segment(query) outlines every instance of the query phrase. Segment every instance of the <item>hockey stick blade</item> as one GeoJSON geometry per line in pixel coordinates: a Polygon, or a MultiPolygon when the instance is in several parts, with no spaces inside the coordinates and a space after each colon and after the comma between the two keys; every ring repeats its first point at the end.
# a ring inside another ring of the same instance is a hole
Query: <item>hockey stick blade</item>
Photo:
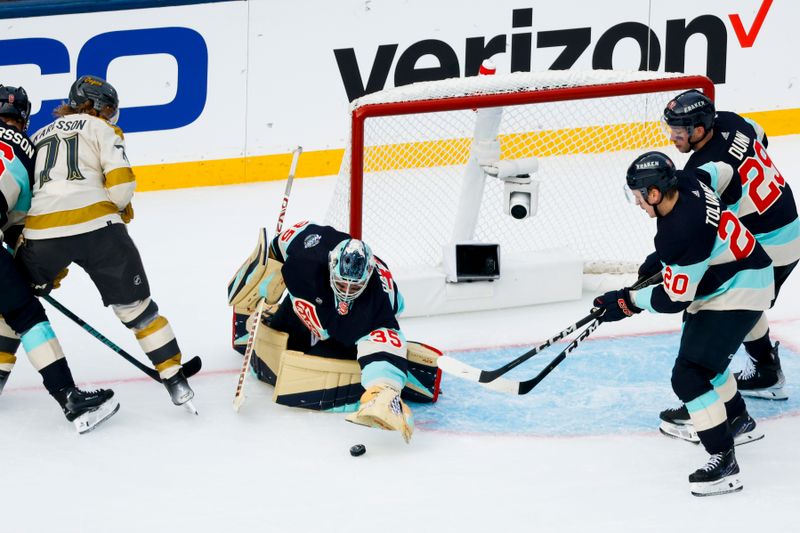
{"type": "Polygon", "coordinates": [[[202,359],[196,355],[182,364],[182,369],[185,377],[188,378],[197,374],[201,370],[202,366],[202,359]]]}

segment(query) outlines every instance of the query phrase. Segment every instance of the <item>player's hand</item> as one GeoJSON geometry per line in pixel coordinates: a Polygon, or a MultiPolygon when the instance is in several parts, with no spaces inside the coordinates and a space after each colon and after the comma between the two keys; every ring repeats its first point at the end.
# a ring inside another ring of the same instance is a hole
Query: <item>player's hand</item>
{"type": "Polygon", "coordinates": [[[63,270],[58,273],[52,283],[52,289],[56,289],[60,288],[61,284],[61,282],[67,275],[69,271],[68,267],[63,269],[63,270]]]}
{"type": "Polygon", "coordinates": [[[134,218],[134,213],[132,203],[129,203],[124,209],[120,211],[120,215],[124,223],[127,224],[134,218]]]}
{"type": "Polygon", "coordinates": [[[649,278],[662,270],[662,264],[657,252],[654,252],[647,256],[644,261],[640,266],[638,270],[638,275],[639,279],[645,279],[649,278]]]}
{"type": "Polygon", "coordinates": [[[628,288],[618,290],[610,291],[594,299],[593,304],[596,308],[600,309],[603,313],[597,318],[601,322],[611,322],[618,321],[631,316],[642,311],[641,309],[632,304],[630,297],[630,292],[628,288]]]}

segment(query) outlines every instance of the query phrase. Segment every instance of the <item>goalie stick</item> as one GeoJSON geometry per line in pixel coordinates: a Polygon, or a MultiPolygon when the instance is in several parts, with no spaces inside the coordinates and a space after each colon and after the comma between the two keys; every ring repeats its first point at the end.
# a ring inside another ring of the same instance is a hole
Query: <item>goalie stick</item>
{"type": "MultiPolygon", "coordinates": [[[[265,302],[265,298],[260,298],[256,311],[256,318],[250,330],[241,368],[234,397],[233,404],[234,410],[238,413],[245,400],[244,391],[244,383],[250,364],[254,348],[254,341],[256,337],[261,323],[264,310],[265,302]]],[[[292,159],[279,215],[276,226],[276,235],[280,234],[288,205],[289,198],[300,154],[302,153],[302,147],[298,146],[293,152],[292,159]]]]}
{"type": "MultiPolygon", "coordinates": [[[[42,298],[94,337],[146,374],[155,381],[162,382],[159,373],[153,368],[147,366],[91,326],[65,306],[53,298],[49,295],[46,295],[42,298]]],[[[198,357],[193,357],[182,364],[183,373],[187,378],[192,376],[199,372],[202,367],[202,360],[198,357]]]]}
{"type": "MultiPolygon", "coordinates": [[[[599,311],[593,310],[590,314],[569,326],[546,341],[495,370],[482,370],[447,355],[440,356],[438,362],[439,367],[448,374],[485,385],[497,380],[503,375],[570,334],[597,319],[599,311]]],[[[638,279],[631,289],[639,289],[659,281],[662,273],[658,272],[650,277],[638,279]]],[[[487,387],[497,390],[513,387],[518,382],[510,380],[504,380],[495,387],[487,387]]]]}

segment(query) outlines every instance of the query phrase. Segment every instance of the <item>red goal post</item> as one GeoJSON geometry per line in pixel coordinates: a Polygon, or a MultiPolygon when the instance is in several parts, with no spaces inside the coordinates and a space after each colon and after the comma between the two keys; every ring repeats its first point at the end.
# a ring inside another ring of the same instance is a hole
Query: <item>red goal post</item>
{"type": "Polygon", "coordinates": [[[667,101],[682,90],[696,88],[714,100],[714,85],[707,77],[651,72],[587,71],[550,71],[420,82],[367,95],[351,103],[351,134],[326,221],[367,241],[391,268],[410,269],[441,266],[441,247],[450,241],[464,167],[471,156],[476,110],[502,108],[503,114],[497,137],[503,159],[538,157],[541,182],[538,214],[521,222],[502,214],[496,180],[488,177],[474,237],[479,242],[499,242],[505,254],[537,252],[567,245],[581,256],[586,272],[625,271],[642,259],[652,245],[653,227],[631,206],[625,205],[622,190],[625,170],[636,155],[651,148],[667,152],[680,167],[686,158],[670,146],[659,121],[667,101]],[[624,243],[626,232],[634,243],[624,243]]]}

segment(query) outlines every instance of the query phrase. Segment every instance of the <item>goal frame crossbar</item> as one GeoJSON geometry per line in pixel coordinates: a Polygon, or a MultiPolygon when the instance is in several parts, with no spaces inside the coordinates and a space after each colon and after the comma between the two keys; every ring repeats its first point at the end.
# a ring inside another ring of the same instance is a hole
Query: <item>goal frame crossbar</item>
{"type": "Polygon", "coordinates": [[[700,88],[713,102],[715,98],[715,86],[707,76],[691,75],[677,77],[595,84],[579,86],[525,90],[484,94],[380,103],[370,103],[355,107],[351,113],[350,196],[349,233],[355,238],[362,238],[363,227],[362,223],[365,123],[370,118],[496,107],[611,97],[684,90],[700,88]]]}

